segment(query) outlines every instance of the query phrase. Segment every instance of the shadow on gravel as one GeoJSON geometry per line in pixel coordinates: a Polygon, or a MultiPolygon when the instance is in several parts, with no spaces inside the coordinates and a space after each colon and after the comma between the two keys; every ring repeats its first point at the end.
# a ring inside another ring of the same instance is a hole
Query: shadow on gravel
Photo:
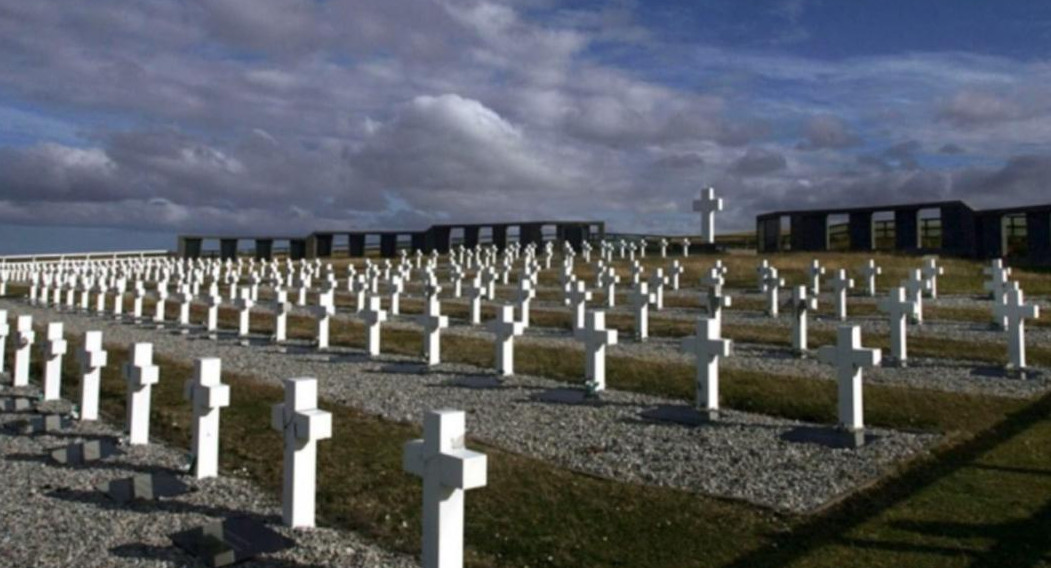
{"type": "MultiPolygon", "coordinates": [[[[189,503],[181,501],[176,498],[148,500],[137,499],[125,502],[119,502],[112,499],[103,492],[96,490],[84,490],[59,488],[44,494],[48,497],[67,502],[91,505],[107,511],[128,511],[148,514],[157,511],[173,514],[198,514],[218,519],[233,516],[246,516],[262,524],[278,524],[282,522],[280,517],[276,515],[257,515],[224,507],[189,503]]],[[[191,495],[198,492],[195,490],[183,495],[191,495]]]]}
{"type": "MultiPolygon", "coordinates": [[[[133,543],[114,547],[108,550],[113,556],[130,559],[136,559],[159,560],[167,562],[174,566],[208,566],[175,546],[164,547],[139,543],[133,543]]],[[[273,558],[256,557],[251,559],[248,565],[260,568],[319,568],[317,564],[305,564],[288,560],[273,558]]]]}
{"type": "Polygon", "coordinates": [[[606,406],[633,407],[638,406],[631,403],[619,402],[613,402],[608,400],[604,400],[601,396],[589,396],[584,389],[562,388],[555,388],[531,395],[531,396],[521,402],[543,403],[550,404],[576,406],[604,407],[606,406]]]}
{"type": "Polygon", "coordinates": [[[90,469],[106,470],[133,473],[165,473],[178,476],[185,473],[177,469],[160,466],[152,466],[133,464],[121,461],[115,461],[99,460],[81,464],[72,464],[66,465],[60,464],[51,459],[49,452],[66,447],[62,446],[52,448],[41,454],[10,454],[4,458],[8,460],[27,463],[39,463],[50,466],[73,470],[90,469]]]}

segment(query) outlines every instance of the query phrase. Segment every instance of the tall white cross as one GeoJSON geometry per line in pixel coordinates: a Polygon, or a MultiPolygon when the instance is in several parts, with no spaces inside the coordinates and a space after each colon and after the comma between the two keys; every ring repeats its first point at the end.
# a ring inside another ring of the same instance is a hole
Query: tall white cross
{"type": "Polygon", "coordinates": [[[481,323],[481,301],[485,296],[485,287],[481,284],[479,276],[477,274],[469,283],[465,290],[469,303],[469,320],[472,325],[477,325],[481,323]]]}
{"type": "Polygon", "coordinates": [[[184,397],[192,403],[193,419],[191,454],[193,458],[193,473],[198,480],[218,476],[220,408],[230,405],[230,387],[221,382],[221,360],[217,358],[199,358],[195,360],[194,378],[186,382],[184,388],[184,397]]]}
{"type": "Polygon", "coordinates": [[[684,269],[679,260],[674,260],[668,271],[668,276],[670,279],[671,288],[674,290],[680,290],[680,278],[684,273],[684,269]]]}
{"type": "Polygon", "coordinates": [[[284,441],[282,517],[285,525],[294,528],[315,526],[317,441],[332,437],[332,414],[317,408],[318,391],[316,378],[300,377],[284,379],[284,402],[271,406],[271,428],[284,434],[284,441]]]}
{"type": "Polygon", "coordinates": [[[994,309],[998,310],[998,314],[1006,320],[1006,327],[1008,334],[1009,369],[1023,372],[1026,368],[1025,319],[1030,318],[1034,319],[1039,318],[1039,306],[1035,304],[1025,304],[1023,291],[1016,288],[1007,292],[1007,298],[1005,304],[995,306],[994,309]]]}
{"type": "Polygon", "coordinates": [[[130,358],[123,366],[123,374],[128,386],[127,407],[127,427],[130,445],[143,445],[149,443],[149,438],[151,395],[152,386],[159,381],[159,368],[152,364],[153,347],[152,343],[135,343],[129,348],[130,358]]]}
{"type": "Polygon", "coordinates": [[[292,304],[289,302],[287,290],[281,289],[275,290],[275,299],[273,308],[275,320],[275,329],[274,342],[281,343],[287,341],[287,318],[292,309],[292,304]]]}
{"type": "Polygon", "coordinates": [[[68,345],[64,337],[63,322],[49,322],[46,329],[46,340],[42,344],[42,354],[45,360],[45,369],[43,391],[45,401],[59,400],[61,396],[62,366],[62,358],[67,352],[68,345]]]}
{"type": "Polygon", "coordinates": [[[907,319],[915,315],[916,305],[913,300],[908,299],[905,288],[897,287],[889,290],[888,296],[878,302],[877,306],[881,312],[887,313],[889,319],[891,356],[890,362],[902,366],[907,366],[907,319]]]}
{"type": "Polygon", "coordinates": [[[317,318],[317,346],[318,350],[327,350],[330,346],[330,328],[331,318],[335,313],[334,287],[325,281],[325,289],[318,294],[318,305],[313,309],[314,313],[317,318]]]}
{"type": "Polygon", "coordinates": [[[585,329],[582,333],[582,339],[585,343],[586,357],[585,376],[589,393],[598,393],[604,391],[606,383],[605,371],[606,347],[617,344],[617,331],[605,329],[605,312],[601,310],[587,310],[585,329]]]}
{"type": "Polygon", "coordinates": [[[616,295],[616,285],[620,283],[620,277],[616,273],[614,266],[608,266],[603,273],[603,281],[601,286],[605,288],[606,296],[606,303],[607,307],[615,307],[616,295]]]}
{"type": "Polygon", "coordinates": [[[714,214],[723,210],[723,199],[715,197],[713,188],[709,187],[701,190],[700,195],[693,203],[693,211],[701,214],[701,239],[702,243],[711,244],[715,243],[714,214]]]}
{"type": "Polygon", "coordinates": [[[840,326],[837,333],[837,344],[833,346],[824,346],[819,349],[818,356],[821,361],[835,366],[838,386],[838,414],[839,426],[849,432],[859,432],[864,430],[862,388],[862,373],[864,368],[869,368],[879,365],[881,360],[881,349],[863,348],[861,344],[861,329],[857,326],[840,326]]]}
{"type": "Polygon", "coordinates": [[[653,303],[656,310],[663,310],[664,286],[667,285],[667,279],[662,268],[656,268],[651,276],[649,280],[649,285],[653,292],[655,298],[653,303]]]}
{"type": "Polygon", "coordinates": [[[84,336],[83,343],[76,356],[79,363],[82,375],[80,390],[80,405],[79,420],[97,420],[98,416],[100,381],[101,368],[108,363],[108,354],[103,348],[103,336],[101,331],[87,331],[84,336]]]}
{"type": "Polygon", "coordinates": [[[696,409],[708,420],[717,419],[719,410],[719,359],[730,355],[732,347],[732,340],[720,338],[720,323],[712,318],[702,318],[697,321],[696,334],[682,339],[681,351],[695,355],[696,375],[696,409]]]}
{"type": "Polygon", "coordinates": [[[1005,284],[1008,282],[1011,273],[1011,269],[1004,266],[1003,259],[998,258],[991,261],[989,267],[983,268],[983,274],[990,278],[983,285],[984,289],[990,292],[990,297],[995,301],[999,300],[1003,294],[1005,284]]]}
{"type": "Polygon", "coordinates": [[[488,322],[486,326],[495,336],[494,344],[495,348],[495,363],[498,374],[508,376],[514,374],[514,347],[513,342],[515,336],[521,336],[524,332],[524,325],[514,319],[514,308],[510,305],[503,305],[498,308],[497,318],[488,322]]]}
{"type": "Polygon", "coordinates": [[[403,452],[403,470],[423,479],[422,552],[422,568],[461,568],[463,564],[464,491],[485,486],[487,482],[487,459],[486,455],[465,449],[465,413],[457,410],[443,409],[424,413],[424,438],[406,443],[403,452]]]}

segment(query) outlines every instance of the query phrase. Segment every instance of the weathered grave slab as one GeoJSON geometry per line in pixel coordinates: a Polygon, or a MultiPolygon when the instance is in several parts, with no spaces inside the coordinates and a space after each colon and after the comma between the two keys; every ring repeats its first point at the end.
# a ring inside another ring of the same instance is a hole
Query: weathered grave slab
{"type": "Polygon", "coordinates": [[[71,444],[65,447],[52,450],[49,455],[52,460],[61,465],[82,465],[90,463],[123,453],[118,448],[116,443],[111,440],[92,440],[87,442],[71,444]]]}
{"type": "Polygon", "coordinates": [[[151,500],[174,497],[190,492],[190,487],[182,481],[167,473],[159,472],[160,473],[140,474],[131,477],[114,480],[100,484],[96,487],[116,502],[125,503],[135,500],[151,500]]]}
{"type": "Polygon", "coordinates": [[[237,516],[170,535],[170,538],[175,545],[209,566],[218,568],[231,565],[248,560],[262,554],[273,553],[293,547],[296,543],[248,516],[237,516]]]}
{"type": "Polygon", "coordinates": [[[47,414],[49,415],[34,416],[23,420],[19,420],[8,423],[6,427],[11,430],[20,434],[27,435],[57,432],[69,427],[71,423],[70,418],[57,414],[47,414]]]}

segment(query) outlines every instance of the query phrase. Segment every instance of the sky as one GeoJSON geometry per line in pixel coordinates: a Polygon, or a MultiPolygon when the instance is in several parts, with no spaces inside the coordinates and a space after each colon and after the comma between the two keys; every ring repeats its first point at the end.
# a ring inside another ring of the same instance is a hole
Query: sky
{"type": "Polygon", "coordinates": [[[0,0],[0,253],[174,248],[176,233],[299,235],[316,230],[419,229],[438,223],[584,219],[606,221],[610,232],[698,233],[690,203],[702,187],[713,186],[726,203],[716,231],[753,230],[755,215],[774,210],[962,199],[979,208],[1051,203],[1051,1],[826,0],[561,1],[551,0],[141,0],[0,0]]]}

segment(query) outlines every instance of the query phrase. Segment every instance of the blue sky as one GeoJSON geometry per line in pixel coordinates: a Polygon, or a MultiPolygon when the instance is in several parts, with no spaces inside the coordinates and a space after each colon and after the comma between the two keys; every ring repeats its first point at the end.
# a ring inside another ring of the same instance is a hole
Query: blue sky
{"type": "Polygon", "coordinates": [[[992,208],[1051,201],[1046,188],[1051,169],[1051,4],[1042,2],[850,1],[559,2],[552,0],[374,0],[344,1],[226,0],[199,4],[162,0],[145,3],[0,0],[0,253],[169,246],[178,232],[230,234],[305,233],[315,229],[420,228],[436,222],[579,218],[605,219],[613,230],[688,233],[697,229],[688,205],[698,189],[711,184],[727,201],[719,230],[749,230],[757,213],[775,209],[953,199],[992,208]]]}

